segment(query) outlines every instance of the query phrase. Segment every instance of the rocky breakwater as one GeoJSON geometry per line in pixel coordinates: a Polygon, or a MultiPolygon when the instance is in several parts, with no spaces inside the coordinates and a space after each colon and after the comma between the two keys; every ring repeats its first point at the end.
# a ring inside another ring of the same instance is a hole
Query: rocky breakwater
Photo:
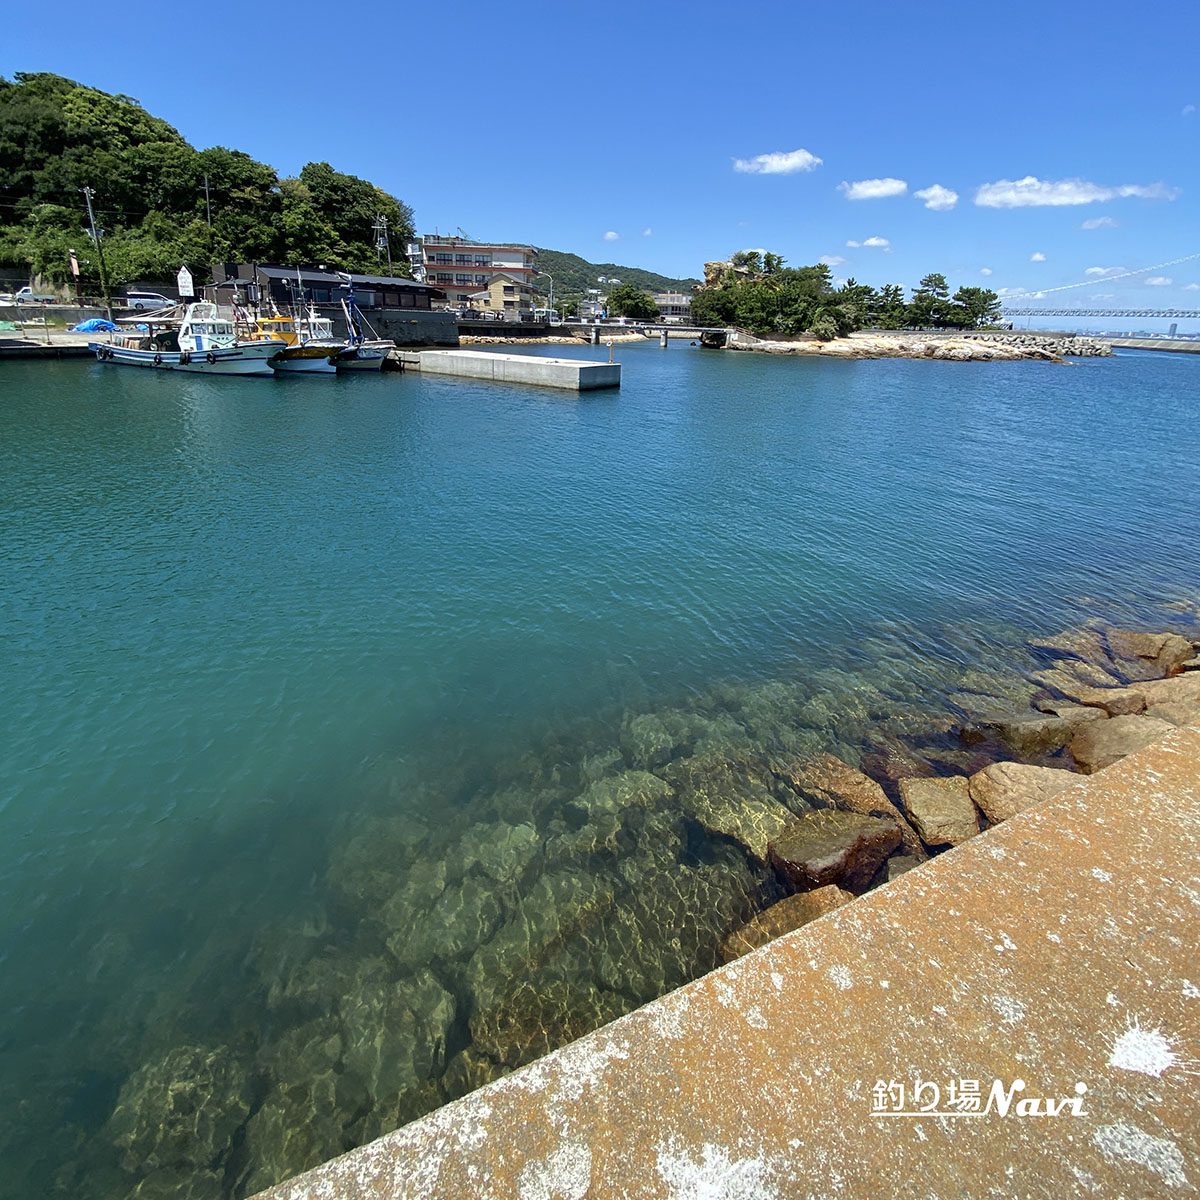
{"type": "MultiPolygon", "coordinates": [[[[1032,334],[986,333],[967,333],[956,335],[879,332],[862,332],[824,342],[808,337],[786,340],[761,339],[740,330],[730,330],[724,341],[724,348],[780,355],[833,357],[855,359],[888,358],[928,359],[944,361],[1015,361],[1028,360],[1063,362],[1070,357],[1111,355],[1111,349],[1106,343],[1093,339],[1032,334]]],[[[705,345],[716,345],[710,338],[705,345]]]]}
{"type": "MultiPolygon", "coordinates": [[[[1112,628],[1074,630],[1028,643],[1043,664],[1017,682],[983,674],[963,681],[986,690],[961,690],[954,698],[962,716],[947,731],[940,748],[930,745],[924,755],[897,746],[900,769],[881,773],[897,798],[894,803],[878,781],[829,753],[777,769],[790,788],[813,808],[782,828],[768,844],[768,858],[783,888],[796,892],[766,908],[723,939],[722,954],[727,962],[824,915],[869,889],[1053,796],[1082,774],[1100,771],[1179,726],[1200,723],[1200,640],[1172,632],[1149,633],[1112,628]],[[943,773],[937,768],[955,764],[976,768],[967,773],[943,773]]],[[[867,755],[863,765],[884,766],[887,756],[867,755]]]]}

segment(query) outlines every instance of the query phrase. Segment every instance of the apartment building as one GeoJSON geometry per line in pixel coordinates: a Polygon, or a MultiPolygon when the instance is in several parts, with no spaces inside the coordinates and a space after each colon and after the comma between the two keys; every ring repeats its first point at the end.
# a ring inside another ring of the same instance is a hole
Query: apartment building
{"type": "Polygon", "coordinates": [[[487,288],[497,272],[511,276],[518,284],[532,287],[536,273],[536,249],[526,245],[478,242],[467,238],[426,234],[409,246],[409,253],[415,277],[446,292],[448,303],[454,308],[468,305],[474,293],[487,288]]]}

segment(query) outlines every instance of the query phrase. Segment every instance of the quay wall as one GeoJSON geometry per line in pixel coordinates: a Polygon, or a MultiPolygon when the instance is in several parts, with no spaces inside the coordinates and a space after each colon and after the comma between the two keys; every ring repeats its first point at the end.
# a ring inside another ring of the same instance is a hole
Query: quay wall
{"type": "Polygon", "coordinates": [[[582,360],[547,358],[469,350],[428,351],[412,356],[401,356],[406,365],[416,365],[422,372],[504,382],[529,384],[580,391],[621,386],[621,365],[582,360]]]}
{"type": "Polygon", "coordinates": [[[1192,1064],[1200,1060],[1200,986],[1194,953],[1200,878],[1200,726],[1176,728],[1159,741],[856,900],[606,1027],[385,1137],[260,1194],[264,1200],[455,1200],[467,1196],[551,1196],[608,1200],[709,1195],[781,1198],[905,1196],[1142,1196],[1191,1193],[1200,1179],[1200,1136],[1192,1064]],[[916,1109],[911,1090],[917,1078],[939,1086],[938,1112],[962,1115],[946,1101],[950,1082],[975,1081],[989,1108],[964,1121],[941,1115],[894,1115],[897,1085],[907,1088],[903,1108],[916,1109]],[[1014,1105],[1037,1099],[1072,1102],[1053,1117],[1014,1105]],[[997,1085],[1013,1106],[1002,1113],[988,1100],[997,1085]]]}

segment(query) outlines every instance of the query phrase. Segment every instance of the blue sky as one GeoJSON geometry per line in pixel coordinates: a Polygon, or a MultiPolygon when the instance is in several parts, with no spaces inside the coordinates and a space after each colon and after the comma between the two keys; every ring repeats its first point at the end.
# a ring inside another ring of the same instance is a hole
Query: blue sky
{"type": "Polygon", "coordinates": [[[415,207],[419,229],[524,241],[684,276],[740,247],[773,248],[795,265],[829,257],[838,276],[911,285],[927,270],[942,270],[953,282],[1046,292],[1046,302],[1200,307],[1200,258],[1125,279],[1113,275],[1200,252],[1200,7],[1175,3],[1142,22],[1127,3],[920,4],[660,3],[643,10],[564,4],[409,4],[336,10],[304,0],[281,7],[210,3],[193,31],[177,9],[105,22],[93,6],[65,0],[51,21],[32,4],[6,14],[0,74],[46,69],[137,98],[199,146],[234,145],[290,174],[312,158],[375,181],[415,207]]]}

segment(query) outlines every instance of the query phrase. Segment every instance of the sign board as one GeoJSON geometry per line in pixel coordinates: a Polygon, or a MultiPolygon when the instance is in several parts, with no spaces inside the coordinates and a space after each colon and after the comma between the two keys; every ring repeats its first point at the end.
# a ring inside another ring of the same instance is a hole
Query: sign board
{"type": "Polygon", "coordinates": [[[177,287],[181,297],[194,297],[193,279],[192,275],[186,266],[182,266],[179,271],[177,277],[177,287]]]}
{"type": "Polygon", "coordinates": [[[70,271],[77,280],[80,274],[80,270],[76,254],[73,249],[69,251],[70,271]]]}

